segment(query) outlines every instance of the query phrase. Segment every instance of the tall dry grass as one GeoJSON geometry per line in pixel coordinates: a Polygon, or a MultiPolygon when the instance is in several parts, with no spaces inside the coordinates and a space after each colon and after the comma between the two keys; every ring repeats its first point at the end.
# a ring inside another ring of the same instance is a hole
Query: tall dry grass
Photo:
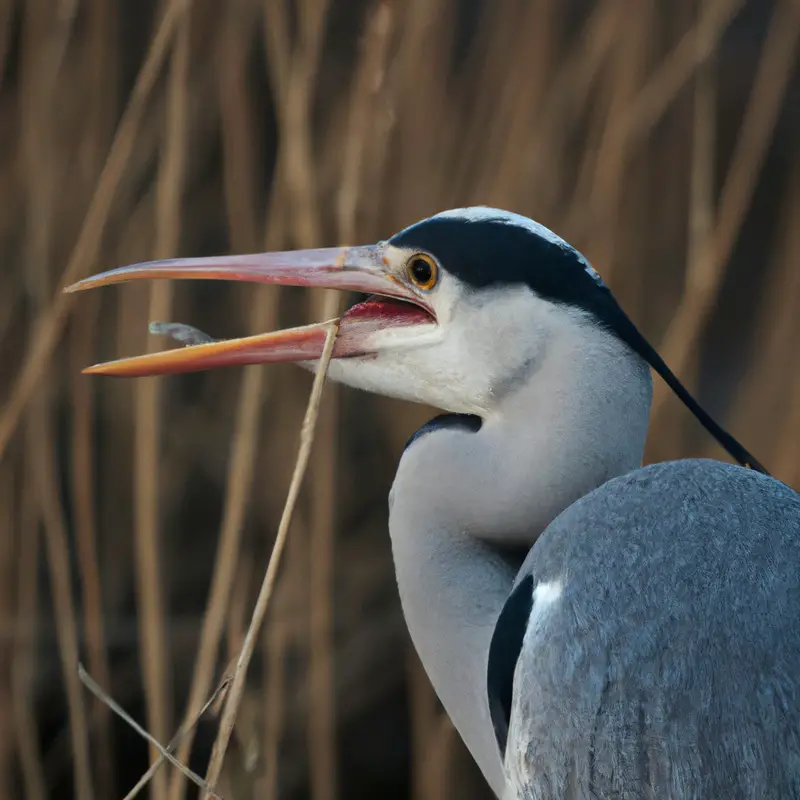
{"type": "MultiPolygon", "coordinates": [[[[691,389],[779,478],[800,486],[800,372],[794,367],[800,326],[800,109],[797,59],[800,12],[798,0],[682,0],[676,3],[558,0],[334,0],[126,3],[103,0],[7,0],[0,4],[0,452],[0,797],[122,797],[148,768],[147,745],[80,684],[76,661],[163,745],[183,723],[177,759],[204,773],[261,583],[289,485],[310,378],[288,367],[256,368],[133,383],[93,380],[78,375],[81,364],[164,345],[146,335],[150,318],[181,318],[223,337],[333,316],[340,298],[246,285],[128,286],[82,296],[60,294],[60,286],[102,268],[152,257],[371,242],[443,207],[487,202],[534,216],[582,248],[614,288],[625,308],[691,389]],[[196,716],[226,674],[226,694],[194,724],[196,716]]],[[[487,794],[410,650],[397,602],[386,534],[385,499],[402,442],[430,411],[328,387],[320,408],[316,441],[269,609],[246,681],[218,789],[225,797],[346,797],[485,798],[487,794]]],[[[647,459],[723,454],[661,386],[657,392],[647,459]]],[[[190,787],[182,773],[164,764],[144,789],[158,800],[180,800],[190,787]]]]}

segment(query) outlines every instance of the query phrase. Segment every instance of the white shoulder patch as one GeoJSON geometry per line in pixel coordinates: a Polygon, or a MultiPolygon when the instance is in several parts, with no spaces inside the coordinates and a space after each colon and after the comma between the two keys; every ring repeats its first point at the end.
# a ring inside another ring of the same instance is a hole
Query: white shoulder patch
{"type": "Polygon", "coordinates": [[[538,583],[532,590],[533,602],[514,678],[511,717],[509,722],[508,741],[504,762],[504,768],[506,775],[506,788],[502,800],[511,800],[529,797],[534,776],[530,772],[530,764],[531,726],[529,722],[530,706],[525,700],[530,690],[530,681],[535,678],[530,672],[525,670],[523,659],[539,646],[547,645],[541,641],[542,631],[542,624],[550,611],[560,602],[564,592],[564,583],[562,578],[538,583]],[[536,643],[537,636],[540,641],[536,643]]]}
{"type": "Polygon", "coordinates": [[[533,591],[534,606],[548,606],[560,598],[563,588],[561,581],[551,581],[549,582],[542,582],[537,584],[533,591]]]}

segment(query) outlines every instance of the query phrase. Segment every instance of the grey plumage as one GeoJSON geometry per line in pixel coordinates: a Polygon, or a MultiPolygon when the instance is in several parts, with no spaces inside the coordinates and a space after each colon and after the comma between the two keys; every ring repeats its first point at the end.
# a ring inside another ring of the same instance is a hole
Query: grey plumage
{"type": "Polygon", "coordinates": [[[789,800],[800,795],[800,498],[791,489],[768,477],[714,461],[696,460],[653,465],[613,480],[570,506],[548,527],[531,550],[517,580],[531,573],[534,584],[560,587],[532,612],[516,674],[507,767],[522,800],[553,800],[564,798],[657,798],[661,800],[789,800]]]}

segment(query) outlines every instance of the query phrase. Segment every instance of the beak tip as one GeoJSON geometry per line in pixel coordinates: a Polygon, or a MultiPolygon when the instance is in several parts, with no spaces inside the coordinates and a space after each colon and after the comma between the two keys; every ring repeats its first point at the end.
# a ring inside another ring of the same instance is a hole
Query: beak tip
{"type": "Polygon", "coordinates": [[[98,375],[115,375],[114,362],[104,362],[95,364],[85,367],[81,370],[81,374],[93,376],[98,375]]]}

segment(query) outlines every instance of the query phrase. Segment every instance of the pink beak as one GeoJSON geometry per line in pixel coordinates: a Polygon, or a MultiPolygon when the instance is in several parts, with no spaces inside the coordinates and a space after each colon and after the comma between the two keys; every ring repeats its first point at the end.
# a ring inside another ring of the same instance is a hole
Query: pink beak
{"type": "MultiPolygon", "coordinates": [[[[370,357],[378,353],[370,343],[373,334],[390,327],[436,323],[433,312],[421,294],[409,284],[389,271],[385,244],[348,248],[330,248],[261,254],[155,261],[119,268],[85,279],[66,288],[67,293],[131,280],[160,278],[181,279],[238,280],[280,285],[328,288],[374,294],[384,299],[373,298],[352,308],[342,316],[332,358],[370,357]]],[[[330,322],[323,323],[236,339],[216,341],[94,365],[85,369],[84,373],[134,377],[189,372],[225,366],[287,361],[317,360],[321,356],[330,322]]]]}

